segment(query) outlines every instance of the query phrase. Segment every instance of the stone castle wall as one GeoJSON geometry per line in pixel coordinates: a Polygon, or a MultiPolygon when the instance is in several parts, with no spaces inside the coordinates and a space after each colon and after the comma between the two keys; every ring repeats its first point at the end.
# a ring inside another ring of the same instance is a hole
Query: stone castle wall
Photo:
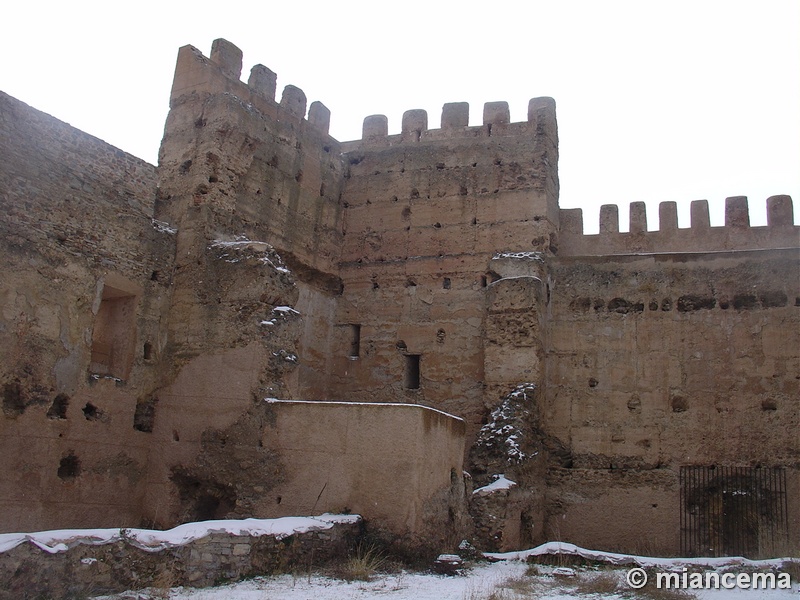
{"type": "Polygon", "coordinates": [[[397,537],[403,532],[412,532],[419,542],[432,546],[434,552],[452,541],[446,536],[467,530],[466,524],[458,521],[466,514],[466,501],[463,477],[464,422],[449,415],[423,406],[403,404],[354,404],[326,402],[272,400],[267,402],[272,417],[264,432],[264,445],[281,457],[285,475],[257,510],[267,517],[294,514],[315,514],[319,512],[369,514],[371,520],[397,537]],[[403,440],[403,452],[398,452],[397,440],[403,440]]]}
{"type": "MultiPolygon", "coordinates": [[[[551,261],[552,295],[548,336],[548,371],[543,409],[549,433],[571,448],[574,473],[558,473],[555,496],[574,499],[555,510],[551,520],[565,539],[610,541],[609,516],[624,511],[633,531],[646,524],[651,531],[650,544],[661,553],[675,547],[680,526],[678,470],[683,465],[781,466],[789,469],[789,486],[798,488],[798,382],[794,374],[800,361],[800,314],[796,305],[800,281],[788,275],[796,272],[800,254],[796,248],[715,253],[622,255],[613,257],[563,257],[551,261]],[[594,530],[585,528],[587,521],[598,524],[594,530]],[[640,484],[631,472],[640,472],[640,484]]],[[[799,515],[793,504],[790,527],[796,531],[799,515]]]]}
{"type": "MultiPolygon", "coordinates": [[[[125,509],[106,516],[111,520],[138,516],[156,524],[271,511],[277,494],[300,468],[289,468],[263,436],[272,418],[263,398],[423,404],[464,418],[467,467],[482,487],[502,469],[519,484],[505,495],[502,536],[481,542],[501,548],[554,539],[631,551],[644,531],[659,552],[676,554],[681,533],[679,468],[688,465],[731,465],[786,469],[789,498],[797,498],[800,341],[798,262],[800,236],[787,195],[768,199],[768,226],[750,228],[746,198],[728,198],[725,227],[710,227],[706,202],[692,203],[692,227],[678,230],[675,203],[661,204],[658,231],[649,231],[643,203],[631,204],[631,231],[620,234],[616,207],[602,207],[600,234],[584,235],[580,210],[559,210],[555,105],[549,98],[530,100],[527,122],[510,124],[507,103],[485,104],[483,125],[470,127],[466,103],[445,104],[440,129],[430,129],[424,111],[406,111],[400,134],[389,135],[385,116],[367,117],[362,140],[341,143],[328,136],[329,110],[292,85],[275,101],[275,74],[263,65],[253,67],[247,84],[241,81],[241,51],[217,39],[208,58],[190,45],[180,49],[158,170],[107,148],[111,170],[86,188],[80,175],[94,159],[49,155],[54,127],[65,140],[84,136],[53,120],[43,129],[26,129],[28,107],[5,98],[4,121],[10,154],[21,157],[2,170],[5,195],[10,263],[2,333],[10,367],[3,373],[7,472],[36,473],[77,456],[82,475],[71,479],[26,475],[29,494],[42,499],[56,484],[68,490],[64,506],[86,503],[88,472],[101,489],[118,463],[130,466],[125,509]],[[487,450],[485,428],[510,397],[516,398],[521,436],[503,444],[523,449],[514,457],[487,450]],[[70,201],[93,206],[82,234],[69,218],[43,219],[38,206],[67,207],[70,201]],[[19,459],[24,437],[43,440],[42,459],[19,459]],[[104,462],[86,469],[88,426],[104,462]],[[121,361],[103,358],[115,339],[131,340],[121,361]],[[69,396],[67,419],[47,417],[69,396]]],[[[392,438],[391,447],[397,456],[416,457],[419,440],[392,438]]],[[[790,500],[787,528],[795,540],[800,526],[797,501],[790,500]]],[[[31,525],[54,512],[41,499],[31,525]]],[[[8,506],[21,506],[23,497],[5,488],[8,506]]]]}
{"type": "Polygon", "coordinates": [[[691,222],[688,228],[678,228],[677,204],[673,201],[659,203],[658,228],[649,227],[646,206],[642,201],[629,204],[629,232],[619,232],[619,208],[615,205],[603,205],[600,210],[600,233],[592,235],[583,235],[583,217],[581,209],[560,209],[560,255],[585,256],[602,256],[631,253],[671,253],[751,250],[797,246],[797,228],[794,224],[792,198],[783,194],[767,198],[767,226],[750,227],[748,198],[742,196],[728,197],[725,203],[725,221],[723,227],[711,227],[707,200],[691,201],[691,222]]]}
{"type": "Polygon", "coordinates": [[[4,527],[29,528],[126,523],[137,517],[145,479],[147,447],[146,435],[134,429],[137,409],[158,381],[157,359],[165,343],[161,321],[166,308],[175,237],[152,219],[157,178],[154,167],[3,94],[0,98],[1,209],[0,242],[3,252],[3,275],[0,279],[0,382],[4,412],[0,424],[1,465],[6,484],[0,487],[4,527]]]}
{"type": "Polygon", "coordinates": [[[467,127],[469,106],[464,102],[444,105],[440,129],[428,129],[424,111],[406,111],[401,135],[387,136],[384,116],[367,117],[362,141],[345,144],[344,159],[349,163],[344,191],[347,203],[345,240],[340,270],[344,288],[336,317],[341,329],[330,354],[334,361],[330,391],[331,396],[370,399],[379,388],[383,400],[425,403],[466,418],[469,436],[473,437],[486,411],[485,396],[494,394],[496,357],[484,351],[487,286],[492,278],[486,267],[494,254],[522,245],[541,252],[549,251],[558,217],[557,140],[554,103],[548,98],[530,100],[527,123],[510,123],[507,102],[486,104],[483,126],[467,127]],[[363,343],[357,357],[350,355],[352,328],[347,324],[358,326],[363,343]],[[411,368],[417,370],[413,382],[407,380],[411,368]]]}
{"type": "MultiPolygon", "coordinates": [[[[336,270],[341,244],[339,195],[341,163],[338,142],[327,136],[322,105],[311,105],[317,120],[306,121],[302,91],[290,87],[282,105],[265,96],[266,69],[257,70],[251,87],[233,84],[225,59],[232,46],[218,42],[211,62],[189,47],[181,49],[170,115],[158,170],[11,98],[3,96],[3,153],[4,244],[9,258],[3,268],[3,416],[0,426],[5,484],[0,490],[4,530],[145,525],[163,527],[192,520],[272,514],[282,516],[314,504],[307,487],[276,510],[273,490],[288,478],[306,441],[302,435],[286,449],[267,433],[275,415],[264,397],[296,398],[303,381],[321,380],[325,362],[305,359],[304,352],[324,356],[325,313],[342,287],[336,270]],[[259,109],[221,91],[218,84],[252,92],[259,109]],[[205,79],[182,87],[185,73],[205,79]]],[[[397,456],[418,453],[421,438],[442,451],[434,457],[419,456],[413,467],[431,474],[406,490],[375,465],[365,472],[339,455],[342,477],[362,479],[359,498],[374,525],[419,544],[454,529],[447,519],[464,513],[461,430],[444,440],[409,424],[413,434],[392,444],[397,456]],[[408,517],[410,489],[421,512],[408,517]],[[429,524],[443,519],[443,529],[432,532],[429,524]]],[[[364,429],[386,409],[393,414],[398,408],[371,406],[364,429]]]]}

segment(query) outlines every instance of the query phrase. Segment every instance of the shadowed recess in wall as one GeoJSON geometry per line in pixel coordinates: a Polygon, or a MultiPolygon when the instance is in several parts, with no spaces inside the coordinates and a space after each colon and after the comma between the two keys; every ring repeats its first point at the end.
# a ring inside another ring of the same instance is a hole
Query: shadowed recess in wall
{"type": "Polygon", "coordinates": [[[67,411],[69,403],[69,396],[63,393],[57,395],[54,399],[52,404],[47,412],[47,417],[51,419],[67,419],[67,411]]]}
{"type": "Polygon", "coordinates": [[[19,380],[14,380],[3,385],[3,412],[8,416],[17,416],[22,414],[25,409],[25,402],[22,393],[21,386],[19,380]]]}
{"type": "Polygon", "coordinates": [[[236,503],[236,491],[232,485],[226,485],[208,478],[204,478],[191,473],[187,469],[175,468],[169,479],[177,486],[183,512],[179,522],[184,522],[210,520],[223,518],[235,509],[236,503]]]}

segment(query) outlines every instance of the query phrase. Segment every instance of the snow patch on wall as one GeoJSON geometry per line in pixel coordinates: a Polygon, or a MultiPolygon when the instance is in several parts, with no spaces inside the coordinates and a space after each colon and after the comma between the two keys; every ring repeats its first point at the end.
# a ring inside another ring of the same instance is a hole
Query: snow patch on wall
{"type": "Polygon", "coordinates": [[[491,412],[489,420],[481,429],[479,433],[477,444],[489,448],[501,451],[506,456],[506,465],[516,465],[536,454],[529,455],[522,451],[520,444],[523,437],[521,426],[523,421],[528,415],[528,410],[523,407],[532,396],[536,388],[534,383],[521,383],[510,394],[505,397],[502,403],[491,412]]]}
{"type": "Polygon", "coordinates": [[[506,478],[504,474],[497,475],[494,475],[495,481],[488,485],[478,488],[473,491],[473,496],[481,497],[501,490],[508,490],[518,485],[517,483],[506,478]]]}

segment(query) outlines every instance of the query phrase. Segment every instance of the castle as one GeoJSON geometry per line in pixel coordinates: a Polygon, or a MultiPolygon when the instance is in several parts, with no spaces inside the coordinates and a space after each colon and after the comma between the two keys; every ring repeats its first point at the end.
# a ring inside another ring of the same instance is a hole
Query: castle
{"type": "Polygon", "coordinates": [[[506,102],[486,103],[481,126],[470,126],[467,103],[445,104],[439,128],[430,128],[425,111],[406,111],[399,135],[389,135],[386,116],[366,117],[361,141],[339,142],[328,135],[329,109],[288,85],[276,102],[276,74],[258,64],[246,84],[241,81],[242,53],[231,42],[216,40],[208,57],[189,45],[180,49],[157,168],[13,99],[0,94],[3,275],[0,284],[0,384],[4,400],[0,421],[1,531],[108,526],[168,526],[195,519],[357,511],[378,528],[413,543],[440,547],[471,535],[486,549],[510,549],[557,539],[595,548],[664,554],[765,556],[796,551],[800,532],[800,236],[788,195],[767,198],[768,226],[750,227],[746,197],[728,198],[724,227],[711,227],[705,201],[692,202],[690,228],[678,229],[676,203],[661,203],[658,231],[648,231],[644,203],[630,204],[630,232],[619,232],[617,206],[603,207],[598,235],[584,235],[580,209],[560,210],[555,103],[547,97],[530,100],[527,122],[511,123],[506,102]],[[515,484],[486,488],[500,473],[515,484]]]}

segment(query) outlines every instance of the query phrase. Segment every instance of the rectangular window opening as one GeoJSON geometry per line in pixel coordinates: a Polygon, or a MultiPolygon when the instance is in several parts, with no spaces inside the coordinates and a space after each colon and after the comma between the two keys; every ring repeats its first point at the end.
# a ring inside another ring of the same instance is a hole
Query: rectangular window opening
{"type": "Polygon", "coordinates": [[[134,353],[136,296],[109,285],[104,285],[100,305],[95,320],[92,337],[90,373],[122,379],[127,379],[132,364],[134,353]]]}
{"type": "Polygon", "coordinates": [[[411,390],[416,390],[420,388],[420,363],[421,355],[409,354],[405,356],[405,373],[404,388],[411,390]]]}
{"type": "Polygon", "coordinates": [[[351,336],[350,341],[350,345],[349,358],[358,358],[360,355],[360,345],[361,329],[361,325],[357,324],[350,324],[350,332],[351,336]]]}

